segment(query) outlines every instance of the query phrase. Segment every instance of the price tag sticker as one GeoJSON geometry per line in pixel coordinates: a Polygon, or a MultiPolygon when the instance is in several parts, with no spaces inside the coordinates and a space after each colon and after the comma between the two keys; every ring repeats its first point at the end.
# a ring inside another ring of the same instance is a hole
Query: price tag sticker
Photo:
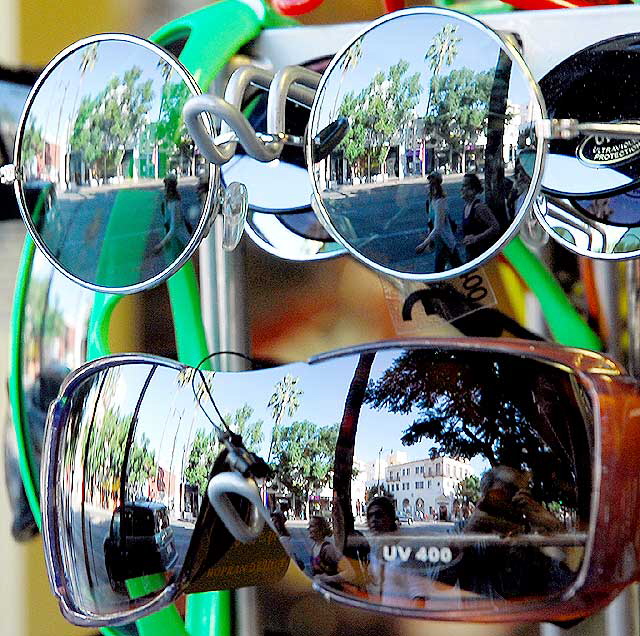
{"type": "Polygon", "coordinates": [[[496,296],[484,268],[480,268],[457,278],[432,284],[385,277],[380,278],[388,308],[396,331],[398,335],[447,335],[447,325],[462,317],[484,308],[497,306],[496,296]]]}

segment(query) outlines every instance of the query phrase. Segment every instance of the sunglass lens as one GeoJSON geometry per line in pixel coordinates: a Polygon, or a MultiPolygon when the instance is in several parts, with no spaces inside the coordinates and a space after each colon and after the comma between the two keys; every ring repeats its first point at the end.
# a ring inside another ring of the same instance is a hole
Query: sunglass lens
{"type": "Polygon", "coordinates": [[[21,171],[21,188],[31,232],[61,269],[90,287],[117,289],[135,286],[161,275],[180,258],[199,224],[208,192],[209,169],[199,166],[192,143],[188,139],[181,114],[183,104],[196,90],[184,71],[158,48],[138,39],[105,39],[79,44],[45,72],[29,102],[16,161],[21,171]]]}
{"type": "MultiPolygon", "coordinates": [[[[46,511],[49,526],[61,529],[53,539],[52,551],[57,567],[67,579],[66,603],[81,614],[103,617],[133,610],[159,596],[168,585],[181,580],[191,592],[251,585],[280,577],[290,562],[270,530],[256,543],[242,550],[221,523],[208,503],[207,489],[212,472],[229,470],[224,461],[223,447],[198,400],[207,398],[200,376],[191,369],[179,370],[168,365],[138,362],[113,366],[88,375],[67,395],[66,412],[60,440],[49,463],[54,490],[46,495],[55,502],[46,511]],[[185,563],[189,563],[189,580],[179,579],[185,563]]],[[[249,519],[253,513],[243,500],[234,501],[239,513],[249,519]]],[[[234,423],[241,428],[252,412],[233,413],[234,423]]]]}
{"type": "Polygon", "coordinates": [[[200,501],[196,484],[207,486],[196,479],[190,489],[183,488],[182,476],[200,472],[205,483],[210,467],[204,465],[213,451],[206,435],[201,441],[201,455],[197,457],[179,451],[193,433],[197,414],[193,412],[193,394],[188,386],[181,390],[179,371],[146,363],[119,366],[94,374],[78,386],[70,400],[67,421],[59,448],[63,449],[56,459],[56,520],[62,531],[58,537],[62,566],[69,582],[68,593],[73,604],[87,613],[103,615],[127,610],[158,595],[168,584],[175,581],[184,562],[200,501]]]}
{"type": "MultiPolygon", "coordinates": [[[[640,97],[640,91],[633,80],[640,57],[638,50],[640,37],[635,33],[601,41],[582,50],[563,61],[542,78],[540,85],[549,116],[553,118],[574,118],[580,121],[611,122],[629,122],[638,120],[635,105],[640,97]]],[[[637,186],[640,180],[640,141],[626,140],[590,135],[568,140],[551,140],[542,183],[543,189],[559,197],[593,197],[598,194],[605,196],[637,186]]]]}
{"type": "Polygon", "coordinates": [[[266,490],[273,520],[290,555],[314,582],[345,597],[385,608],[465,607],[491,600],[543,597],[565,591],[577,577],[584,555],[591,503],[593,426],[590,417],[591,402],[574,374],[546,363],[507,354],[420,349],[395,349],[243,374],[216,374],[211,389],[219,411],[232,414],[252,448],[269,460],[276,473],[266,490]],[[246,399],[246,386],[252,386],[251,406],[246,399]]]}
{"type": "Polygon", "coordinates": [[[313,140],[342,116],[349,123],[342,139],[331,152],[310,167],[322,214],[332,230],[356,255],[377,269],[407,277],[437,279],[488,259],[514,232],[531,195],[531,179],[539,173],[541,148],[533,130],[533,121],[540,116],[540,104],[521,61],[497,36],[470,19],[426,10],[389,18],[367,31],[342,52],[330,67],[316,96],[308,138],[313,140]]]}

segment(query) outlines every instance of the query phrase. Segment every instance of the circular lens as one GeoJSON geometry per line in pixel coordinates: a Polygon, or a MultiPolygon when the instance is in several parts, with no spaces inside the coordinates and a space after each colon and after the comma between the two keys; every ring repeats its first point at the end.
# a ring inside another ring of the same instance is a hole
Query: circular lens
{"type": "Polygon", "coordinates": [[[210,206],[217,173],[199,163],[182,118],[182,104],[199,89],[184,69],[159,47],[132,36],[108,35],[85,40],[60,54],[47,68],[31,94],[23,118],[15,157],[22,177],[17,186],[29,229],[38,245],[55,265],[76,281],[92,289],[123,292],[135,291],[151,282],[160,283],[188,257],[204,227],[203,214],[210,206]]]}
{"type": "Polygon", "coordinates": [[[530,202],[539,178],[543,149],[534,132],[534,123],[542,114],[541,101],[523,61],[509,46],[481,23],[460,14],[430,8],[396,13],[374,24],[337,55],[324,76],[313,105],[307,144],[307,159],[320,213],[329,231],[360,260],[385,273],[419,280],[437,280],[458,275],[486,261],[513,235],[530,202]],[[348,123],[341,140],[327,153],[317,151],[327,132],[341,117],[348,123]]]}
{"type": "MultiPolygon", "coordinates": [[[[610,259],[623,259],[637,256],[640,252],[640,144],[633,140],[619,140],[597,136],[582,136],[573,140],[551,142],[541,185],[547,199],[535,209],[539,219],[549,234],[570,250],[585,256],[610,259]]],[[[633,77],[635,68],[640,60],[638,48],[640,35],[632,34],[601,41],[580,51],[553,68],[539,83],[550,117],[607,122],[634,121],[638,118],[633,107],[639,96],[633,77]]]]}
{"type": "MultiPolygon", "coordinates": [[[[636,104],[640,98],[640,91],[635,80],[637,66],[640,62],[640,35],[632,34],[601,41],[576,53],[552,69],[539,83],[550,118],[571,118],[586,122],[634,122],[638,120],[636,104]]],[[[589,135],[567,140],[551,140],[542,181],[543,191],[561,197],[592,197],[598,195],[606,196],[636,187],[640,182],[640,141],[616,139],[595,135],[589,135]]]]}

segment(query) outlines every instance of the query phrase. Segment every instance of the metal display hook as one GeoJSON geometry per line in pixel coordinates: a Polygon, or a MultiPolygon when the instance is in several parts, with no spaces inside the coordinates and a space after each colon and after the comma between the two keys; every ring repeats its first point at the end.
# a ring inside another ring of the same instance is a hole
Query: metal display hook
{"type": "Polygon", "coordinates": [[[320,79],[320,74],[299,66],[287,66],[275,74],[254,66],[245,66],[236,70],[231,76],[227,85],[224,98],[208,94],[191,98],[184,104],[183,115],[187,128],[205,158],[216,165],[223,165],[233,158],[238,142],[242,145],[246,153],[258,161],[269,162],[279,157],[285,144],[302,145],[303,138],[285,134],[285,114],[287,98],[310,108],[320,79]],[[244,116],[240,108],[247,89],[253,84],[268,90],[267,120],[268,134],[258,133],[244,116]],[[220,134],[213,139],[206,130],[201,117],[201,113],[208,113],[221,120],[220,134]]]}

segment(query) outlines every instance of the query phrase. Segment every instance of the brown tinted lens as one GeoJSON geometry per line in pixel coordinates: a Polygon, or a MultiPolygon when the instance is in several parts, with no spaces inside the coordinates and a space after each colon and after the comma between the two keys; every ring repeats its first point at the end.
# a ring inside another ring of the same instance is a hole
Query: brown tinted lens
{"type": "Polygon", "coordinates": [[[277,476],[267,485],[268,501],[285,546],[298,564],[314,581],[352,599],[393,608],[435,608],[440,604],[460,606],[490,600],[542,597],[564,591],[575,579],[583,558],[591,497],[592,424],[590,402],[576,377],[568,369],[519,356],[480,352],[396,349],[244,374],[216,374],[212,385],[218,409],[230,417],[251,447],[268,456],[277,476]]]}

